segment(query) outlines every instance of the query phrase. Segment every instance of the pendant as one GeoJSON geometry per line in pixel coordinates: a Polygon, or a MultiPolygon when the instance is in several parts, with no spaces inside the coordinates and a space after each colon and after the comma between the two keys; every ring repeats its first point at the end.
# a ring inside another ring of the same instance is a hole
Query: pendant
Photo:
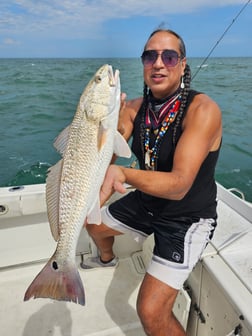
{"type": "Polygon", "coordinates": [[[149,148],[145,153],[145,165],[146,169],[150,169],[150,153],[149,148]]]}
{"type": "Polygon", "coordinates": [[[150,163],[151,159],[151,151],[148,149],[145,153],[145,166],[146,170],[154,170],[150,163]]]}

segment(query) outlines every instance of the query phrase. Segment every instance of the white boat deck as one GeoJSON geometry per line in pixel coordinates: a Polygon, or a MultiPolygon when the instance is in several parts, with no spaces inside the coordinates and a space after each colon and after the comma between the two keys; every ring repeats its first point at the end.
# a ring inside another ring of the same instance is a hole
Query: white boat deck
{"type": "MultiPolygon", "coordinates": [[[[39,299],[23,302],[23,297],[26,290],[31,281],[34,277],[41,269],[44,263],[16,268],[11,268],[0,273],[0,296],[1,300],[0,311],[0,324],[5,336],[40,336],[45,335],[62,336],[85,336],[125,335],[129,336],[138,335],[144,335],[135,308],[135,303],[139,285],[143,275],[138,273],[135,268],[131,258],[125,258],[120,260],[119,266],[115,269],[100,269],[85,271],[80,270],[81,277],[84,285],[86,296],[86,305],[82,306],[74,303],[58,302],[48,299],[39,299]]],[[[80,257],[76,262],[80,263],[80,257]]]]}
{"type": "MultiPolygon", "coordinates": [[[[251,222],[252,220],[252,205],[242,202],[237,203],[237,198],[231,194],[225,193],[225,198],[220,200],[218,206],[218,224],[211,244],[216,250],[219,256],[232,270],[249,291],[252,294],[252,228],[251,222]]],[[[219,190],[220,198],[223,187],[219,186],[219,190]]],[[[252,315],[252,309],[251,311],[251,317],[252,315]]]]}
{"type": "MultiPolygon", "coordinates": [[[[28,286],[44,265],[55,249],[56,244],[51,235],[46,213],[44,185],[31,185],[19,190],[12,191],[8,188],[1,188],[0,199],[1,210],[0,217],[0,326],[5,336],[93,336],[101,336],[105,335],[118,336],[124,335],[129,336],[144,335],[135,308],[137,294],[143,275],[141,268],[136,269],[131,254],[140,248],[137,243],[128,244],[126,236],[118,237],[117,249],[120,260],[119,266],[115,269],[79,270],[84,286],[86,297],[86,305],[82,306],[74,303],[54,301],[49,299],[32,299],[26,302],[23,301],[24,294],[28,286]]],[[[80,254],[90,253],[90,241],[85,230],[82,230],[77,249],[76,263],[80,264],[81,258],[80,254]]]]}
{"type": "MultiPolygon", "coordinates": [[[[53,301],[49,299],[39,299],[23,302],[24,294],[28,286],[44,265],[55,249],[55,243],[52,238],[47,220],[45,202],[44,185],[26,186],[23,190],[10,191],[8,187],[0,189],[0,324],[5,336],[144,336],[135,308],[138,290],[145,271],[145,266],[149,262],[153,245],[151,236],[141,250],[141,246],[125,235],[116,238],[115,253],[120,259],[119,266],[115,269],[79,270],[86,293],[86,305],[82,306],[74,303],[53,301]]],[[[252,205],[241,201],[219,185],[218,192],[220,200],[218,206],[219,214],[218,225],[212,242],[208,246],[201,260],[188,280],[190,299],[186,291],[180,291],[174,307],[175,313],[190,336],[230,336],[237,326],[242,325],[242,336],[252,336],[252,224],[252,205]],[[199,306],[205,320],[203,324],[194,309],[195,305],[199,306]]],[[[80,263],[81,255],[96,254],[95,249],[90,248],[90,241],[85,230],[82,231],[77,248],[76,264],[80,263]]]]}

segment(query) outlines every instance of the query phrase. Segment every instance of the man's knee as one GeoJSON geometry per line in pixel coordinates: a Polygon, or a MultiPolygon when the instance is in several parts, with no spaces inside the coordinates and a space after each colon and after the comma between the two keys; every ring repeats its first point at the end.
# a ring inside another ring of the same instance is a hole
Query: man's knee
{"type": "Polygon", "coordinates": [[[102,233],[101,227],[100,229],[99,226],[101,225],[91,224],[87,224],[86,227],[86,229],[88,233],[90,236],[95,238],[96,237],[100,237],[102,233]]]}
{"type": "Polygon", "coordinates": [[[169,330],[169,327],[170,321],[172,317],[172,312],[167,305],[163,305],[159,307],[151,307],[150,305],[141,303],[142,302],[138,302],[137,307],[137,312],[141,322],[146,334],[150,336],[155,335],[159,335],[161,331],[168,330],[169,330]]]}
{"type": "Polygon", "coordinates": [[[102,223],[103,224],[98,225],[94,224],[87,224],[86,227],[87,231],[92,238],[105,238],[110,237],[121,234],[121,233],[114,230],[102,223]]]}
{"type": "Polygon", "coordinates": [[[146,305],[142,302],[139,299],[137,302],[137,312],[141,322],[148,336],[151,330],[151,329],[155,327],[154,325],[156,322],[155,317],[155,313],[152,308],[148,304],[146,305]]]}
{"type": "Polygon", "coordinates": [[[174,318],[172,311],[173,305],[177,295],[177,291],[154,278],[147,273],[144,280],[140,290],[137,302],[137,312],[147,335],[159,335],[160,330],[169,330],[172,325],[174,318]]]}
{"type": "Polygon", "coordinates": [[[166,335],[179,335],[184,336],[186,335],[182,327],[178,321],[175,317],[173,313],[172,308],[169,304],[165,304],[158,307],[152,307],[147,304],[142,304],[138,302],[137,307],[137,312],[140,319],[145,332],[147,336],[166,335]]]}

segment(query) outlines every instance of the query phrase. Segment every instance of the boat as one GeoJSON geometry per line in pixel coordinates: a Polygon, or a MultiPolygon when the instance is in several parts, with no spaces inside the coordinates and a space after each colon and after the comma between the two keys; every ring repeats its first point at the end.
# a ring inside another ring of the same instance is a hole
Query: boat
{"type": "MultiPolygon", "coordinates": [[[[86,293],[86,305],[82,306],[74,303],[42,299],[23,301],[24,294],[28,286],[54,251],[56,245],[51,235],[47,217],[45,197],[45,184],[11,187],[0,187],[0,324],[5,336],[40,336],[44,335],[63,336],[138,336],[145,335],[135,309],[137,293],[147,266],[150,261],[153,245],[152,235],[141,245],[130,238],[127,234],[116,237],[114,250],[120,260],[118,268],[110,268],[87,270],[79,269],[86,293]]],[[[213,239],[208,245],[204,253],[178,295],[173,308],[174,313],[180,321],[188,336],[229,336],[233,335],[252,336],[252,205],[218,183],[218,225],[213,239]]],[[[91,255],[97,255],[97,249],[90,239],[84,227],[78,242],[76,253],[76,263],[80,264],[83,259],[91,255]]],[[[115,194],[111,197],[110,202],[121,195],[115,194]]]]}

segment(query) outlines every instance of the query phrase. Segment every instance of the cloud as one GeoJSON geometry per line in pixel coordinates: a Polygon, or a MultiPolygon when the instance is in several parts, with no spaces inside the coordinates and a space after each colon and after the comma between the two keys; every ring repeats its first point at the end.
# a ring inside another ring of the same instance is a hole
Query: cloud
{"type": "MultiPolygon", "coordinates": [[[[232,10],[232,5],[238,5],[241,9],[246,0],[183,0],[177,1],[155,0],[37,0],[0,0],[0,41],[1,57],[21,57],[32,56],[37,57],[80,56],[91,57],[95,55],[115,56],[138,55],[141,51],[142,41],[146,40],[149,32],[163,22],[165,27],[178,31],[191,43],[192,39],[189,35],[190,29],[197,30],[201,24],[203,28],[197,32],[205,35],[198,39],[198,43],[194,46],[194,50],[198,50],[205,44],[206,36],[212,41],[216,38],[233,17],[232,10]],[[208,18],[208,10],[213,12],[214,18],[219,17],[213,26],[213,20],[208,18]],[[219,13],[225,12],[224,18],[219,13]],[[129,53],[128,44],[132,45],[129,53]],[[195,21],[188,18],[195,17],[195,21]]],[[[237,8],[233,8],[236,13],[237,8]]]]}
{"type": "Polygon", "coordinates": [[[10,48],[15,47],[13,48],[21,46],[21,42],[15,39],[9,37],[5,37],[5,39],[4,37],[0,43],[0,47],[3,51],[3,47],[6,51],[7,50],[10,48]]]}
{"type": "Polygon", "coordinates": [[[158,17],[167,14],[185,13],[198,10],[207,7],[214,7],[230,5],[244,4],[244,0],[224,0],[220,1],[204,0],[183,0],[172,2],[167,6],[167,0],[154,0],[150,1],[142,0],[127,0],[123,1],[113,0],[40,0],[36,1],[32,0],[2,0],[0,6],[1,17],[0,18],[0,32],[4,33],[27,34],[38,34],[42,35],[49,32],[55,36],[61,36],[63,32],[65,36],[74,32],[76,37],[98,35],[101,31],[103,23],[111,19],[115,19],[126,18],[134,16],[149,16],[158,17]]]}
{"type": "Polygon", "coordinates": [[[6,38],[3,40],[3,44],[6,45],[16,45],[20,43],[15,40],[11,38],[6,38]]]}

